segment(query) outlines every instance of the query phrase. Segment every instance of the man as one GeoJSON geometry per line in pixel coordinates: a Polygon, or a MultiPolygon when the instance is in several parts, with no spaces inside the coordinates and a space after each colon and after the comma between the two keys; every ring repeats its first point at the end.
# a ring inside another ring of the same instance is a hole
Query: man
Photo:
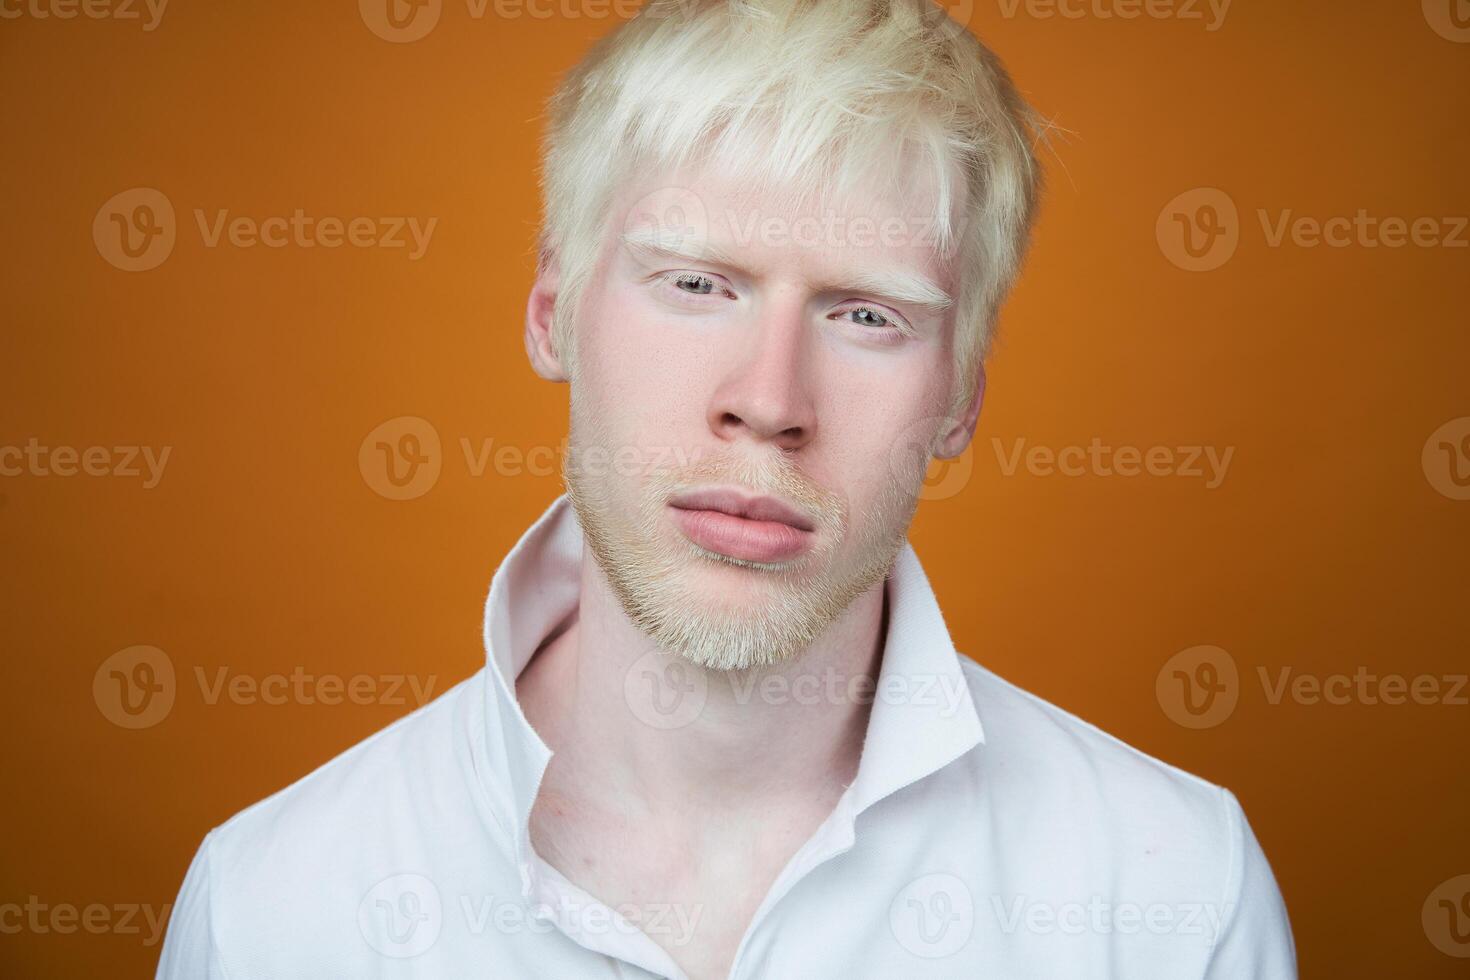
{"type": "Polygon", "coordinates": [[[907,534],[929,460],[957,456],[971,440],[984,391],[983,362],[1000,302],[1019,268],[1039,189],[1032,116],[992,54],[921,0],[708,0],[652,6],[604,40],[564,83],[552,103],[545,159],[546,219],[524,337],[533,369],[570,385],[571,427],[563,497],[528,531],[494,576],[485,614],[486,670],[208,835],[185,879],[159,970],[160,977],[943,977],[1292,978],[1292,935],[1272,874],[1232,794],[1140,754],[957,655],[907,534]]]}

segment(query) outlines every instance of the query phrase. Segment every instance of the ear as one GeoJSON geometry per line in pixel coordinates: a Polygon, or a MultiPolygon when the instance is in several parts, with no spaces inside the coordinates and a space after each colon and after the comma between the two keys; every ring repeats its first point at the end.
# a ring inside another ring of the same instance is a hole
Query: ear
{"type": "Polygon", "coordinates": [[[957,457],[966,449],[973,437],[986,388],[986,374],[983,363],[978,366],[976,382],[973,394],[960,417],[951,421],[939,442],[934,454],[937,457],[947,459],[957,457]]]}
{"type": "Polygon", "coordinates": [[[552,332],[555,309],[559,290],[559,267],[554,254],[548,254],[538,265],[537,275],[528,298],[524,339],[528,357],[533,368],[541,378],[556,382],[566,382],[568,378],[560,358],[553,345],[552,332]]]}

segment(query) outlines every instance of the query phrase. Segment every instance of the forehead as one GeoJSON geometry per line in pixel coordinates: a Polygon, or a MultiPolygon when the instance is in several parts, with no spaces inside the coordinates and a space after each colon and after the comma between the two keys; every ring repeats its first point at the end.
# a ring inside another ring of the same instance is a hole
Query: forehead
{"type": "Polygon", "coordinates": [[[708,165],[689,165],[679,168],[649,170],[624,185],[612,204],[612,244],[645,241],[757,274],[776,273],[816,281],[870,273],[894,272],[924,277],[952,294],[954,246],[941,235],[948,219],[957,235],[962,199],[941,213],[937,183],[926,167],[902,173],[861,175],[847,186],[780,183],[764,177],[741,177],[708,165]]]}

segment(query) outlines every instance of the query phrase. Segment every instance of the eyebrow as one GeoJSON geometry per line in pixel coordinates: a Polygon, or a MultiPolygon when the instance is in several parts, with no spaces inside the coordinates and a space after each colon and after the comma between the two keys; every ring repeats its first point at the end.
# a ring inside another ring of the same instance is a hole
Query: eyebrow
{"type": "MultiPolygon", "coordinates": [[[[846,277],[846,282],[826,284],[825,288],[870,293],[903,305],[913,306],[935,315],[943,314],[954,305],[954,299],[927,276],[895,269],[891,270],[863,270],[846,277]]],[[[734,269],[741,268],[740,263],[728,253],[706,242],[696,242],[692,236],[675,231],[663,231],[651,228],[625,231],[620,237],[622,244],[635,253],[650,259],[668,259],[699,263],[710,263],[734,269]]]]}
{"type": "Polygon", "coordinates": [[[864,292],[870,292],[902,304],[917,307],[936,315],[943,314],[955,304],[952,297],[926,276],[898,270],[862,271],[852,276],[851,288],[864,292]]]}
{"type": "Polygon", "coordinates": [[[621,242],[632,251],[647,258],[680,260],[699,263],[704,262],[739,268],[739,263],[729,254],[711,245],[694,241],[692,235],[671,230],[628,230],[620,236],[621,242]]]}

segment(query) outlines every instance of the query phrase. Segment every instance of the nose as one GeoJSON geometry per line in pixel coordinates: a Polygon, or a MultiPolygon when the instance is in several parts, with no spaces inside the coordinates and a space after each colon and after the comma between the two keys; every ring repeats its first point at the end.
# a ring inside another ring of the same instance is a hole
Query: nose
{"type": "Polygon", "coordinates": [[[743,346],[733,354],[729,368],[724,372],[709,404],[708,422],[712,432],[724,442],[746,441],[771,444],[788,451],[799,449],[815,437],[817,425],[813,395],[808,332],[799,303],[790,303],[784,310],[767,310],[758,328],[743,334],[743,346]]]}

